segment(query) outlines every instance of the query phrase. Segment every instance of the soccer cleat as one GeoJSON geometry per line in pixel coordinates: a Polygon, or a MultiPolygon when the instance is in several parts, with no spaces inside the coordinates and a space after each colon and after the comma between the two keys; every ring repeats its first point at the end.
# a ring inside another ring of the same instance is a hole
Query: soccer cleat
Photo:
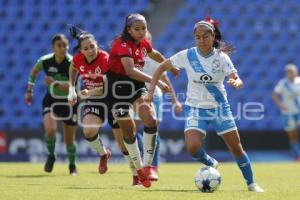
{"type": "Polygon", "coordinates": [[[213,159],[213,163],[211,167],[215,168],[216,169],[217,169],[219,164],[218,161],[213,158],[211,159],[213,159]]]}
{"type": "Polygon", "coordinates": [[[139,176],[133,176],[132,186],[137,187],[142,186],[142,183],[138,177],[139,176]]]}
{"type": "Polygon", "coordinates": [[[158,171],[158,167],[156,166],[151,166],[151,170],[150,168],[152,177],[151,181],[158,181],[158,176],[159,172],[158,171]]]}
{"type": "Polygon", "coordinates": [[[138,177],[143,186],[147,188],[151,187],[151,181],[149,175],[150,177],[150,170],[149,170],[145,167],[142,168],[138,170],[137,169],[138,177]]]}
{"type": "Polygon", "coordinates": [[[55,161],[56,160],[54,155],[48,155],[47,161],[46,162],[44,166],[44,171],[50,173],[52,172],[55,161]]]}
{"type": "Polygon", "coordinates": [[[251,183],[253,184],[248,185],[248,191],[259,192],[264,192],[264,190],[259,186],[255,183],[251,183]]]}
{"type": "Polygon", "coordinates": [[[111,155],[111,153],[109,149],[106,149],[106,152],[108,152],[104,155],[100,156],[100,159],[98,168],[98,172],[101,174],[107,173],[106,172],[108,168],[107,165],[109,159],[111,155]]]}
{"type": "Polygon", "coordinates": [[[77,170],[76,165],[74,165],[70,164],[69,167],[69,171],[70,175],[75,176],[77,176],[77,170]]]}

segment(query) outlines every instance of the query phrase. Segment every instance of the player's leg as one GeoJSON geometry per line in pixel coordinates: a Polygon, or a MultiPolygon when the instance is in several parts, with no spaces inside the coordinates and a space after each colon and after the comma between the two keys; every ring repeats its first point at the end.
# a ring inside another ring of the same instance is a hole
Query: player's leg
{"type": "Polygon", "coordinates": [[[156,172],[156,173],[158,177],[158,170],[160,158],[160,140],[159,127],[161,120],[162,122],[163,112],[163,99],[162,95],[158,95],[153,98],[153,104],[155,111],[155,115],[157,120],[157,124],[158,130],[156,140],[156,147],[153,158],[152,165],[153,170],[156,172]]]}
{"type": "Polygon", "coordinates": [[[287,131],[287,133],[288,137],[291,150],[295,158],[295,159],[300,161],[300,148],[298,134],[297,129],[295,129],[287,131]]]}
{"type": "Polygon", "coordinates": [[[300,150],[298,134],[297,129],[297,125],[299,125],[299,122],[298,115],[290,115],[285,114],[283,117],[284,128],[287,133],[289,141],[291,151],[293,155],[296,160],[300,160],[300,150]]]}
{"type": "MultiPolygon", "coordinates": [[[[100,174],[104,174],[107,170],[107,162],[109,158],[111,153],[110,152],[104,145],[98,133],[99,129],[101,126],[103,122],[101,118],[95,114],[89,113],[90,114],[85,114],[83,118],[83,129],[84,135],[90,146],[99,154],[100,158],[98,169],[98,170],[100,174]]],[[[95,111],[96,113],[100,113],[100,109],[93,107],[84,108],[86,113],[89,109],[91,111],[95,111]]]]}
{"type": "Polygon", "coordinates": [[[129,154],[131,161],[133,161],[134,166],[137,171],[139,178],[144,186],[146,187],[150,187],[151,186],[151,182],[149,180],[147,171],[143,168],[143,164],[141,158],[139,149],[135,134],[136,132],[136,128],[134,122],[134,121],[131,117],[129,111],[130,108],[128,104],[124,105],[125,104],[116,103],[112,109],[112,110],[114,114],[114,118],[116,119],[118,124],[122,131],[124,144],[129,154]]]}
{"type": "Polygon", "coordinates": [[[43,122],[44,120],[45,136],[45,142],[47,147],[48,153],[48,155],[47,160],[45,164],[44,169],[47,172],[52,172],[54,163],[55,161],[55,144],[56,140],[57,122],[52,118],[52,114],[50,112],[46,112],[45,114],[44,112],[44,117],[43,122]]]}
{"type": "Polygon", "coordinates": [[[187,150],[192,156],[194,160],[198,161],[208,166],[211,166],[215,168],[217,167],[218,163],[217,161],[206,153],[202,146],[203,142],[205,138],[207,127],[207,123],[205,119],[203,119],[207,116],[201,116],[204,114],[200,113],[199,109],[188,106],[185,106],[184,110],[185,114],[185,139],[187,150]]]}
{"type": "Polygon", "coordinates": [[[118,129],[113,129],[113,131],[114,137],[118,145],[118,146],[127,162],[128,162],[131,173],[132,173],[133,179],[132,185],[134,186],[141,185],[141,182],[139,181],[137,171],[134,165],[134,163],[131,159],[127,150],[124,143],[122,130],[120,128],[118,129]]]}
{"type": "Polygon", "coordinates": [[[70,125],[66,123],[65,122],[63,127],[64,131],[64,140],[66,147],[67,152],[69,161],[69,172],[71,175],[75,175],[77,174],[76,161],[76,155],[77,149],[75,139],[76,134],[76,130],[77,126],[75,125],[70,125]]]}
{"type": "Polygon", "coordinates": [[[245,179],[248,186],[248,190],[250,191],[259,192],[264,192],[264,190],[257,185],[254,181],[253,176],[253,172],[251,166],[250,160],[246,152],[244,151],[240,141],[240,138],[237,130],[233,130],[233,131],[228,132],[221,135],[227,146],[235,158],[238,165],[245,179]]]}
{"type": "Polygon", "coordinates": [[[202,147],[203,142],[205,138],[205,133],[202,132],[198,130],[190,128],[185,130],[185,139],[187,150],[192,156],[194,160],[198,161],[206,165],[207,166],[211,166],[217,169],[218,163],[215,159],[208,155],[204,149],[202,147]]]}
{"type": "Polygon", "coordinates": [[[139,98],[134,102],[134,107],[136,111],[141,119],[144,125],[143,138],[143,149],[145,166],[147,166],[151,167],[156,146],[156,139],[158,130],[157,127],[157,121],[155,115],[155,111],[152,105],[145,101],[143,97],[143,96],[139,98]]]}
{"type": "Polygon", "coordinates": [[[155,116],[155,112],[153,106],[144,100],[143,96],[139,98],[134,102],[134,107],[142,121],[144,125],[143,138],[143,145],[144,161],[146,168],[150,175],[151,179],[151,180],[155,181],[159,180],[157,175],[152,168],[152,163],[154,154],[156,147],[156,139],[158,130],[157,125],[157,121],[155,116]]]}

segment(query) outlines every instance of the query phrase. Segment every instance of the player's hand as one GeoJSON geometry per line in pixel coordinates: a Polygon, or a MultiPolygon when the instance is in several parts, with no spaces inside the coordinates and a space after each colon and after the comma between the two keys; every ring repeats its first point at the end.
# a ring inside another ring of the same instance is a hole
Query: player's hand
{"type": "Polygon", "coordinates": [[[32,105],[33,93],[32,91],[30,92],[27,91],[25,94],[25,101],[28,106],[31,106],[32,105]]]}
{"type": "Polygon", "coordinates": [[[87,89],[83,89],[85,90],[81,90],[79,94],[79,97],[82,99],[88,99],[86,98],[90,97],[89,90],[87,89]]]}
{"type": "Polygon", "coordinates": [[[48,86],[49,86],[54,82],[56,81],[51,77],[50,76],[46,76],[44,80],[45,84],[48,86]]]}
{"type": "Polygon", "coordinates": [[[75,89],[75,87],[74,86],[70,86],[69,89],[68,97],[68,101],[71,106],[74,106],[77,102],[77,95],[75,89]]]}
{"type": "Polygon", "coordinates": [[[165,83],[159,80],[157,86],[165,93],[171,92],[171,90],[169,86],[165,83]]]}
{"type": "Polygon", "coordinates": [[[180,70],[180,69],[176,67],[172,67],[174,68],[171,68],[170,72],[174,75],[173,76],[177,78],[179,76],[180,70]]]}
{"type": "Polygon", "coordinates": [[[182,112],[182,105],[179,101],[175,101],[173,104],[175,108],[175,112],[178,113],[182,112]]]}
{"type": "Polygon", "coordinates": [[[228,80],[227,83],[231,85],[235,88],[238,89],[242,88],[243,84],[242,80],[238,78],[236,79],[232,79],[232,78],[228,80]]]}

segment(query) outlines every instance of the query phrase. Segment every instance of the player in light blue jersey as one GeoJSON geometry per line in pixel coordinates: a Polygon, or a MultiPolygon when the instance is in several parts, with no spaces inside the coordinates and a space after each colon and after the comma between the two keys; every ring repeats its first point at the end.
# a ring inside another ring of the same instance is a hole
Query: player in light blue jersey
{"type": "Polygon", "coordinates": [[[181,68],[186,70],[188,79],[187,98],[185,104],[185,139],[188,150],[194,159],[208,166],[217,167],[218,162],[207,154],[201,146],[205,137],[208,125],[212,125],[225,142],[234,156],[239,167],[243,175],[246,180],[249,191],[260,192],[265,191],[254,182],[250,161],[241,144],[237,128],[226,96],[226,92],[223,83],[225,77],[229,78],[227,83],[239,90],[244,84],[239,77],[236,70],[225,50],[231,50],[221,43],[221,33],[216,23],[212,19],[208,18],[198,22],[194,26],[194,33],[196,46],[182,51],[174,55],[160,65],[154,75],[150,86],[148,99],[151,100],[156,83],[163,72],[167,70],[172,70],[181,68]]]}
{"type": "Polygon", "coordinates": [[[298,70],[296,65],[292,64],[287,64],[285,67],[285,71],[286,77],[280,80],[277,84],[274,89],[273,98],[276,104],[280,109],[283,121],[284,129],[287,133],[289,139],[290,147],[295,157],[296,161],[300,162],[300,148],[297,127],[300,123],[300,78],[298,75],[298,70]]]}

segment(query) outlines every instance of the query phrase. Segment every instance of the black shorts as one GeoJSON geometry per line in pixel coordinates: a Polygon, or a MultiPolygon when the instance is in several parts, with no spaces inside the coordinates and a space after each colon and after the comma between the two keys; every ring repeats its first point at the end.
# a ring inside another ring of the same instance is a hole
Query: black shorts
{"type": "Polygon", "coordinates": [[[68,102],[67,98],[63,99],[57,99],[52,97],[50,93],[47,93],[43,99],[42,103],[43,109],[43,116],[48,113],[51,113],[55,115],[54,118],[54,119],[62,121],[66,124],[69,125],[73,125],[73,126],[77,125],[77,103],[75,106],[71,107],[68,103],[68,102]]]}
{"type": "Polygon", "coordinates": [[[88,99],[83,101],[79,104],[82,109],[80,112],[82,113],[82,119],[79,120],[82,120],[83,118],[83,117],[89,114],[92,114],[100,118],[105,125],[108,122],[112,129],[118,129],[119,127],[118,123],[114,119],[112,114],[106,101],[106,99],[88,99]]]}
{"type": "Polygon", "coordinates": [[[147,89],[145,83],[143,82],[138,81],[128,77],[128,76],[119,75],[115,73],[111,72],[110,71],[107,75],[108,89],[108,94],[109,104],[110,109],[114,114],[115,115],[119,117],[124,117],[128,115],[129,110],[132,105],[138,98],[147,93],[147,89]]]}

